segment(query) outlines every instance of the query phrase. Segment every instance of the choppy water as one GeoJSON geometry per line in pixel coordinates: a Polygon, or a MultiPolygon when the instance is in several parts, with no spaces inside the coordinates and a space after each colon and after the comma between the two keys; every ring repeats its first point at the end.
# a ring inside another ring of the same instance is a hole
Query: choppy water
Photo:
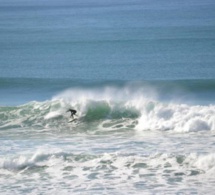
{"type": "Polygon", "coordinates": [[[143,82],[100,84],[79,84],[57,94],[52,99],[44,101],[34,101],[14,106],[0,106],[0,126],[1,148],[0,156],[1,182],[1,193],[56,193],[107,194],[111,193],[116,194],[162,193],[166,194],[183,193],[211,193],[214,188],[214,170],[215,155],[213,151],[215,140],[214,130],[215,126],[215,106],[209,103],[212,97],[198,98],[202,94],[210,94],[213,98],[215,85],[213,80],[207,81],[199,81],[143,82]],[[78,120],[69,124],[70,117],[66,110],[71,107],[78,110],[78,120]],[[169,95],[165,96],[164,90],[169,88],[169,95]],[[189,102],[200,102],[194,104],[189,102]]]}
{"type": "Polygon", "coordinates": [[[16,2],[1,0],[0,7],[0,194],[175,194],[213,194],[215,181],[215,103],[215,5],[213,1],[152,1],[60,1],[22,1],[16,2]],[[77,120],[72,122],[67,108],[77,109],[77,120]]]}

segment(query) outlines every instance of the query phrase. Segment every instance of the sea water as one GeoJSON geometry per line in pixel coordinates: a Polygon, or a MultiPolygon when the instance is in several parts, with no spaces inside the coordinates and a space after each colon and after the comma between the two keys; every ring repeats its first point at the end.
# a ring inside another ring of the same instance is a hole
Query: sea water
{"type": "Polygon", "coordinates": [[[203,194],[213,194],[215,187],[215,69],[215,4],[213,0],[197,1],[190,0],[186,1],[108,0],[59,1],[41,0],[22,0],[18,1],[0,0],[0,194],[7,194],[203,194]],[[66,112],[70,107],[77,110],[76,121],[70,122],[70,113],[66,112]]]}

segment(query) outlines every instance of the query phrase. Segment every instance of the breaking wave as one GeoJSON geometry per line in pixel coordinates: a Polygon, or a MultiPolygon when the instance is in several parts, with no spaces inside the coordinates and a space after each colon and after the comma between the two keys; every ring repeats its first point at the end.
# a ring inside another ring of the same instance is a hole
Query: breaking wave
{"type": "MultiPolygon", "coordinates": [[[[3,130],[18,128],[43,129],[70,129],[71,125],[75,128],[78,127],[86,129],[90,128],[88,123],[94,123],[93,128],[102,130],[107,129],[113,130],[116,129],[130,129],[139,130],[185,132],[211,131],[215,130],[215,106],[212,104],[190,104],[188,99],[187,103],[181,100],[177,93],[175,93],[175,98],[167,101],[161,98],[161,94],[157,88],[161,89],[163,85],[167,88],[166,84],[156,84],[157,87],[152,87],[153,83],[150,86],[142,83],[131,83],[126,85],[115,85],[83,87],[74,87],[66,90],[56,95],[50,100],[42,102],[35,101],[29,102],[23,105],[10,107],[6,106],[0,108],[0,129],[3,130]],[[74,123],[67,123],[70,119],[70,115],[66,112],[68,108],[72,108],[76,109],[78,114],[77,119],[74,123]]],[[[211,84],[207,88],[210,92],[213,87],[214,82],[208,81],[211,84]]],[[[204,88],[205,82],[202,81],[200,86],[201,92],[204,88]]],[[[195,91],[198,83],[197,81],[192,85],[195,91]]],[[[179,88],[181,89],[184,84],[182,80],[179,88]]],[[[172,85],[175,90],[176,83],[172,85]]],[[[172,89],[171,96],[174,94],[172,89]]]]}

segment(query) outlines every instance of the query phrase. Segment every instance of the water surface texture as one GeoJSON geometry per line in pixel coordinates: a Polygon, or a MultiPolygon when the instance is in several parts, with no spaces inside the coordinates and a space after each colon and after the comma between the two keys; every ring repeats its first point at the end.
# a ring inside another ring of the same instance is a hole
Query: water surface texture
{"type": "Polygon", "coordinates": [[[163,1],[149,0],[86,0],[80,1],[58,0],[20,0],[15,2],[11,0],[0,0],[0,194],[7,194],[144,194],[213,194],[215,187],[215,72],[215,2],[211,0],[163,1]],[[70,107],[77,110],[76,120],[71,122],[70,114],[66,112],[70,107]]]}

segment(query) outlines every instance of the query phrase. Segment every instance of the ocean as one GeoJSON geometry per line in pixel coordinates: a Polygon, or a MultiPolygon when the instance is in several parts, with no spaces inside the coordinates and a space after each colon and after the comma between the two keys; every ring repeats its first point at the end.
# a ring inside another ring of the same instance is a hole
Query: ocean
{"type": "Polygon", "coordinates": [[[215,58],[215,2],[211,0],[162,1],[150,0],[61,0],[21,0],[17,1],[7,0],[0,0],[0,194],[118,194],[213,194],[215,189],[215,58]],[[73,122],[67,110],[71,108],[78,111],[73,122]]]}

